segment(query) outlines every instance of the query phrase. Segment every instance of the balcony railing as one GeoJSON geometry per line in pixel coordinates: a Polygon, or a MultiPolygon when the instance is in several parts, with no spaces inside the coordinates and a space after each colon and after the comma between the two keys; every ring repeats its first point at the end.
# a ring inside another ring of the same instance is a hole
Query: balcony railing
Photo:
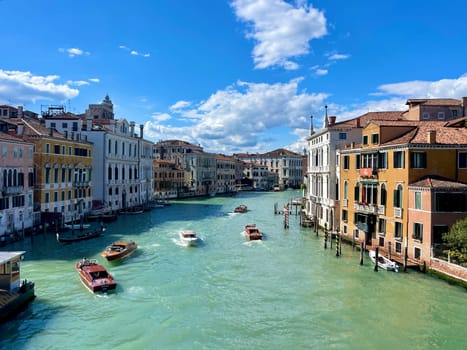
{"type": "Polygon", "coordinates": [[[90,181],[83,181],[79,182],[75,182],[73,183],[73,187],[78,188],[86,187],[90,186],[90,181]]]}
{"type": "Polygon", "coordinates": [[[378,205],[378,215],[385,215],[385,205],[378,205]]]}
{"type": "Polygon", "coordinates": [[[402,218],[402,208],[394,208],[394,217],[397,218],[402,218]]]}
{"type": "Polygon", "coordinates": [[[4,187],[2,190],[3,194],[6,195],[10,195],[19,194],[23,192],[24,191],[24,187],[22,186],[11,186],[9,187],[4,187]]]}
{"type": "Polygon", "coordinates": [[[359,174],[361,177],[374,178],[377,176],[377,170],[372,168],[360,168],[359,170],[359,174]]]}
{"type": "Polygon", "coordinates": [[[360,202],[354,202],[354,209],[359,212],[373,214],[377,214],[378,210],[378,209],[377,205],[373,204],[364,203],[360,202]]]}

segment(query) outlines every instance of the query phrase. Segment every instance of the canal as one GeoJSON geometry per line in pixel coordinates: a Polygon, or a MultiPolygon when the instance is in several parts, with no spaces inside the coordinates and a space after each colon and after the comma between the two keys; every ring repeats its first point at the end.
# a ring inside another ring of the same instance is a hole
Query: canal
{"type": "Polygon", "coordinates": [[[322,233],[318,238],[312,229],[300,227],[298,216],[290,215],[289,229],[285,229],[283,216],[274,214],[274,203],[280,207],[301,194],[297,190],[271,193],[241,193],[233,197],[202,198],[173,201],[171,206],[138,215],[120,216],[116,222],[108,224],[104,237],[66,245],[57,242],[53,233],[39,235],[6,247],[10,250],[27,250],[22,266],[22,279],[35,280],[37,297],[28,308],[11,321],[0,325],[0,349],[312,349],[467,349],[467,295],[465,289],[416,271],[400,272],[374,271],[366,255],[363,267],[359,263],[359,252],[346,244],[342,248],[342,256],[336,257],[335,249],[324,249],[322,233]],[[73,264],[84,256],[97,259],[105,265],[119,283],[114,293],[92,295],[80,282],[73,264]],[[139,247],[136,253],[121,263],[108,263],[99,255],[105,246],[118,239],[137,241],[139,247]],[[185,247],[179,243],[178,233],[182,229],[194,229],[202,239],[198,247],[185,247]],[[264,240],[247,242],[242,234],[243,225],[255,222],[264,234],[264,240]],[[247,204],[249,211],[243,214],[232,214],[233,209],[240,204],[247,204]]]}

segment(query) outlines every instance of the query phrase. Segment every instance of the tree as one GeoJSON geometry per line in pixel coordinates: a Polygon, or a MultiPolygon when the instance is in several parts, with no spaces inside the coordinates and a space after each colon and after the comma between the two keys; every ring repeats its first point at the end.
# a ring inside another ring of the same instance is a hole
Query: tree
{"type": "Polygon", "coordinates": [[[467,265],[467,218],[458,221],[454,224],[452,226],[448,233],[443,234],[443,239],[446,243],[449,252],[452,259],[462,265],[467,265]]]}

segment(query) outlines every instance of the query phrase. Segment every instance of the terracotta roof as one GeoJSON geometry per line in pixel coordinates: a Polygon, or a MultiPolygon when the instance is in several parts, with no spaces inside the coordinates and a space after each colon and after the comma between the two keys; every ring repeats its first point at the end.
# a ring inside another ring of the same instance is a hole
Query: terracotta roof
{"type": "Polygon", "coordinates": [[[462,101],[457,99],[447,98],[435,98],[431,99],[408,99],[406,103],[406,105],[414,104],[418,104],[440,106],[446,106],[461,105],[462,101]]]}
{"type": "Polygon", "coordinates": [[[429,175],[423,177],[416,181],[410,184],[409,186],[417,187],[438,188],[456,188],[463,189],[467,190],[467,184],[446,178],[439,176],[433,175],[429,175]]]}
{"type": "Polygon", "coordinates": [[[405,111],[382,111],[380,112],[369,112],[355,118],[335,123],[329,126],[329,128],[338,127],[343,127],[347,126],[350,127],[364,127],[368,122],[376,120],[404,120],[403,113],[404,115],[405,111]]]}

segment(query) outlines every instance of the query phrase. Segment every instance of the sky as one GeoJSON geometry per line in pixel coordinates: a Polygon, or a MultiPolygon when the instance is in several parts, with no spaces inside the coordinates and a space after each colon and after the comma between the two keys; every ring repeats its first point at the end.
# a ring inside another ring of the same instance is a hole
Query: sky
{"type": "Polygon", "coordinates": [[[38,113],[52,105],[63,105],[69,113],[83,114],[90,104],[100,103],[108,93],[113,103],[116,117],[144,125],[144,138],[154,141],[177,139],[200,145],[208,152],[230,154],[242,152],[260,153],[282,148],[301,153],[305,150],[311,119],[315,130],[322,128],[325,111],[341,121],[370,112],[408,109],[405,102],[410,98],[460,98],[467,95],[467,28],[464,17],[467,12],[467,1],[401,0],[386,1],[226,0],[138,0],[131,1],[107,0],[0,0],[1,23],[0,28],[0,104],[19,106],[38,113]]]}

